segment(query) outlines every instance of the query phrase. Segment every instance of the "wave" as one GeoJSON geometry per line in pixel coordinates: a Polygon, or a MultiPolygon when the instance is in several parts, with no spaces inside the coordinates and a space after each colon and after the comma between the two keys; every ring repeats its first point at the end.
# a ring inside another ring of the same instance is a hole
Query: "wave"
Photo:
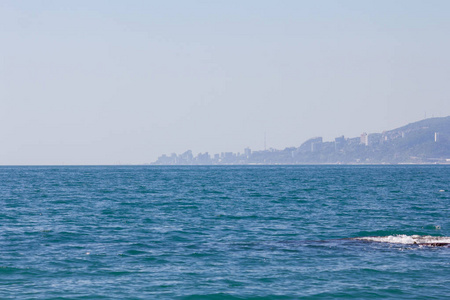
{"type": "Polygon", "coordinates": [[[450,237],[441,236],[419,235],[410,235],[398,234],[400,235],[379,236],[359,237],[350,239],[355,240],[359,240],[363,241],[376,242],[396,244],[404,244],[411,245],[418,244],[416,245],[437,246],[450,246],[450,237]]]}

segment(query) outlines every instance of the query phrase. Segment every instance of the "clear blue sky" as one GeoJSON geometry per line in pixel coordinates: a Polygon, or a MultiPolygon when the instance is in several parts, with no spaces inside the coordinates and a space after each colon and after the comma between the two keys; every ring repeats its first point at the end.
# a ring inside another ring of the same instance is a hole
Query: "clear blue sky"
{"type": "Polygon", "coordinates": [[[260,1],[12,1],[2,0],[0,7],[0,164],[135,164],[153,162],[160,154],[186,151],[216,153],[226,151],[241,152],[247,146],[255,150],[264,148],[264,132],[267,132],[267,146],[279,149],[299,145],[311,136],[323,136],[326,141],[341,135],[352,137],[364,132],[380,132],[428,117],[450,115],[450,1],[260,1]]]}

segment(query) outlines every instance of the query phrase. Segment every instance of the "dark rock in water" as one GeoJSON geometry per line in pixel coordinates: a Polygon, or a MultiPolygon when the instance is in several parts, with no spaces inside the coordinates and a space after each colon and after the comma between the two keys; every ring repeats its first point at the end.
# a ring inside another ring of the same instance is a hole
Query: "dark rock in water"
{"type": "Polygon", "coordinates": [[[424,246],[437,247],[450,247],[450,243],[416,243],[416,244],[424,246]]]}

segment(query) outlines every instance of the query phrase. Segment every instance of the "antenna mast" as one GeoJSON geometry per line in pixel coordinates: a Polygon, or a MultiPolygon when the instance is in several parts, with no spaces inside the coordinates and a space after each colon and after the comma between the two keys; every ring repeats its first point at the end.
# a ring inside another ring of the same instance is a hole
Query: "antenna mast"
{"type": "Polygon", "coordinates": [[[266,130],[264,133],[264,149],[266,152],[266,130]]]}

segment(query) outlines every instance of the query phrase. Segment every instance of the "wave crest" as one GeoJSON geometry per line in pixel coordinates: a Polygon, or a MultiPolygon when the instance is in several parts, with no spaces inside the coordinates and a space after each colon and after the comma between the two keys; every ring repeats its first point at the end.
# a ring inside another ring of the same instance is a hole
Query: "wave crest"
{"type": "Polygon", "coordinates": [[[401,235],[377,236],[363,237],[351,238],[354,240],[368,241],[375,242],[387,243],[398,244],[403,244],[414,245],[412,244],[435,246],[450,246],[450,237],[437,236],[433,236],[409,235],[399,234],[401,235]]]}

